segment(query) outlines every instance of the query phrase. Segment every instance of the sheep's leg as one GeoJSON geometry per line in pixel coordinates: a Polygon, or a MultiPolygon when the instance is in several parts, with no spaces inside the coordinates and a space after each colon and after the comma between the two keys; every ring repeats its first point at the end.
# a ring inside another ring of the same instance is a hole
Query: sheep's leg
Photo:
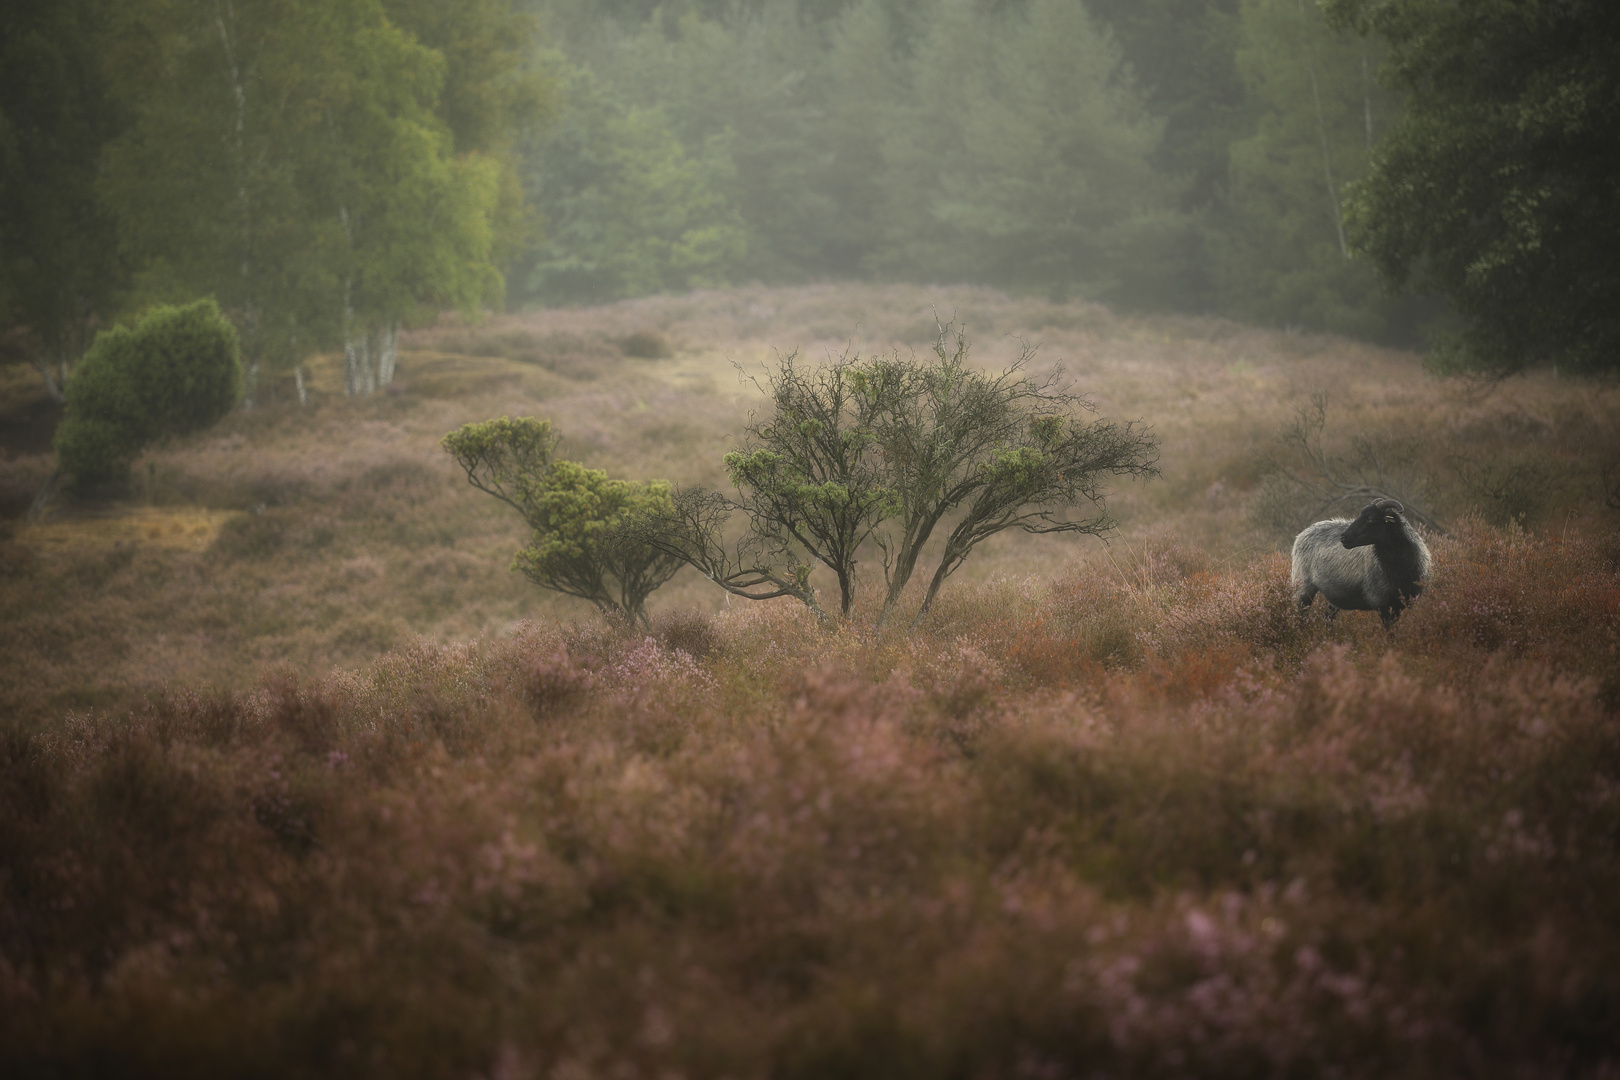
{"type": "Polygon", "coordinates": [[[1309,608],[1318,592],[1318,588],[1311,583],[1301,583],[1296,590],[1296,602],[1301,610],[1309,608]]]}
{"type": "Polygon", "coordinates": [[[1339,613],[1340,609],[1329,602],[1326,607],[1325,620],[1328,624],[1332,624],[1339,613]]]}
{"type": "Polygon", "coordinates": [[[1403,610],[1404,606],[1398,602],[1380,609],[1379,613],[1385,630],[1392,635],[1403,610]]]}

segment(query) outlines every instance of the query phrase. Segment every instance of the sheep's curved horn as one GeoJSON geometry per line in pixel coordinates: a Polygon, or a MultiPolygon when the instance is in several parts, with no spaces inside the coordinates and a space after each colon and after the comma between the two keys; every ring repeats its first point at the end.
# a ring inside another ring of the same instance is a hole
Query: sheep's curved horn
{"type": "Polygon", "coordinates": [[[1378,500],[1376,505],[1382,509],[1392,510],[1398,513],[1404,513],[1404,506],[1398,501],[1393,499],[1385,498],[1378,500]]]}

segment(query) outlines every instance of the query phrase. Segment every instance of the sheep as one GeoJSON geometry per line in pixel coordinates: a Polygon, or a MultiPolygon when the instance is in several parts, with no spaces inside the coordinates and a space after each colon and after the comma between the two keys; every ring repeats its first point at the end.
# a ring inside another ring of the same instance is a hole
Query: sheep
{"type": "Polygon", "coordinates": [[[1330,623],[1340,610],[1378,610],[1385,629],[1392,633],[1402,611],[1421,593],[1431,570],[1431,555],[1426,545],[1403,516],[1403,505],[1392,499],[1379,499],[1367,505],[1355,520],[1338,519],[1316,522],[1299,533],[1292,548],[1292,581],[1300,609],[1308,608],[1319,591],[1328,603],[1326,618],[1330,623]]]}

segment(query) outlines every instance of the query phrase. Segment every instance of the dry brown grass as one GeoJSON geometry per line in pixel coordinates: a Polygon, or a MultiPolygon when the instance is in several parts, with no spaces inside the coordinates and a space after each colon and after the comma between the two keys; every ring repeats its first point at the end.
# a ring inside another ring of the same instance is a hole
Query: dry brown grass
{"type": "Polygon", "coordinates": [[[55,1075],[114,1060],[128,1074],[817,1076],[1072,1075],[1608,1076],[1620,1052],[1620,924],[1611,897],[1620,883],[1620,546],[1471,529],[1446,544],[1450,572],[1411,612],[1393,649],[1370,618],[1329,627],[1295,615],[1269,556],[1239,570],[1211,569],[1194,550],[1153,550],[1119,574],[970,586],[919,636],[822,626],[789,604],[662,616],[649,637],[592,624],[523,624],[502,641],[399,649],[364,670],[302,681],[285,672],[234,692],[170,690],[129,714],[70,715],[38,732],[0,728],[0,845],[8,870],[0,945],[0,1046],[29,1075],[55,1075]]]}
{"type": "MultiPolygon", "coordinates": [[[[332,359],[312,366],[313,405],[270,402],[137,464],[130,506],[71,507],[0,546],[0,1057],[8,1075],[744,1076],[1614,1076],[1620,1061],[1620,543],[1596,479],[1617,448],[1614,391],[1535,375],[1483,395],[1425,379],[1411,355],[1202,321],[1118,319],[1100,308],[1011,299],[986,290],[830,287],[700,294],[438,327],[408,341],[398,393],[345,401],[332,359]],[[788,351],[927,347],[935,308],[966,323],[985,364],[1005,363],[1028,337],[1115,418],[1145,417],[1163,439],[1165,480],[1116,493],[1125,530],[1111,546],[1004,536],[973,558],[918,633],[820,625],[793,604],[733,605],[684,576],[654,597],[651,636],[615,630],[507,571],[519,522],[467,486],[435,443],[456,425],[505,413],[553,419],[574,458],[630,476],[718,483],[720,456],[756,399],[733,370],[788,351]],[[1369,613],[1327,624],[1292,611],[1282,540],[1251,522],[1261,451],[1312,392],[1332,398],[1330,441],[1363,432],[1407,447],[1453,526],[1434,545],[1437,575],[1390,642],[1369,613]],[[1493,525],[1479,467],[1549,476],[1545,491],[1493,525]]],[[[35,456],[0,460],[0,479],[39,472],[35,456]]]]}
{"type": "MultiPolygon", "coordinates": [[[[1455,516],[1478,511],[1455,468],[1480,462],[1527,463],[1540,482],[1527,527],[1610,527],[1597,506],[1600,465],[1620,456],[1615,391],[1536,374],[1485,396],[1422,376],[1416,357],[1336,339],[1279,334],[1211,320],[1119,318],[1096,306],[1010,298],[988,289],[842,286],[701,293],[494,319],[478,328],[447,324],[408,338],[396,392],[365,401],[344,400],[335,356],[311,364],[312,407],[299,410],[285,385],[267,388],[268,405],[234,416],[206,435],[160,449],[136,465],[132,504],[122,526],[105,509],[63,514],[43,532],[16,536],[0,552],[5,588],[0,707],[43,717],[68,706],[126,706],[163,681],[235,685],[278,663],[307,675],[364,662],[419,635],[439,643],[504,632],[520,618],[581,618],[584,605],[538,592],[505,568],[521,537],[519,522],[461,482],[436,440],[462,423],[507,414],[552,418],[571,456],[621,475],[721,484],[720,458],[760,396],[738,376],[795,347],[810,359],[852,348],[925,350],[941,318],[964,324],[986,366],[1010,363],[1024,339],[1040,345],[1035,374],[1060,364],[1108,417],[1148,419],[1163,442],[1164,480],[1120,489],[1114,497],[1129,545],[1172,536],[1219,562],[1281,547],[1284,538],[1255,529],[1247,515],[1263,449],[1313,392],[1331,397],[1329,443],[1365,432],[1399,437],[1455,516]],[[140,515],[207,513],[220,538],[206,553],[159,550],[146,542],[140,515]],[[625,356],[625,344],[638,334],[657,336],[670,354],[655,360],[625,356]]],[[[961,581],[1055,575],[1127,557],[1091,542],[1006,535],[987,545],[963,569],[961,581]]],[[[13,480],[15,514],[49,469],[38,453],[0,460],[0,489],[13,480]]],[[[655,608],[720,607],[719,592],[684,574],[652,600],[655,608]]]]}

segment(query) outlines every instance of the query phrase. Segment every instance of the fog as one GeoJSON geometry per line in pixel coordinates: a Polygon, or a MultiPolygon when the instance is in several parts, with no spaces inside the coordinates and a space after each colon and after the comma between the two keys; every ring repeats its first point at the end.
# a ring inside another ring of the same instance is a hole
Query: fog
{"type": "Polygon", "coordinates": [[[0,8],[0,1075],[614,1080],[1336,1076],[1620,1076],[1620,410],[1612,158],[1620,6],[1604,0],[1463,4],[1431,0],[951,0],[16,0],[0,8]],[[1389,286],[1414,268],[1445,300],[1389,286]]]}
{"type": "Polygon", "coordinates": [[[840,279],[993,285],[1016,292],[1104,301],[1125,309],[1220,314],[1246,321],[1413,343],[1441,307],[1383,294],[1367,261],[1349,259],[1339,218],[1342,189],[1365,171],[1371,144],[1400,113],[1400,98],[1374,85],[1379,45],[1328,30],[1315,6],[1280,0],[1247,3],[898,0],[832,4],[766,0],[747,4],[541,4],[557,119],[526,152],[524,184],[548,226],[532,262],[511,284],[525,302],[597,302],[663,290],[752,281],[777,284],[840,279]]]}

